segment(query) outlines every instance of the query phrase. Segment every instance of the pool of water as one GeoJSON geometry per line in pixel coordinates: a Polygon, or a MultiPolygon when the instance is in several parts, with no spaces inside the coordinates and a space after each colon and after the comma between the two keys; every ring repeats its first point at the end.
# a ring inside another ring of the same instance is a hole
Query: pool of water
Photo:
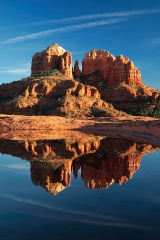
{"type": "Polygon", "coordinates": [[[75,240],[102,239],[142,239],[160,239],[160,152],[157,147],[139,142],[129,141],[125,139],[115,139],[103,138],[99,142],[79,143],[67,143],[63,140],[39,141],[14,141],[8,140],[0,141],[0,238],[1,240],[20,239],[26,240],[31,239],[37,240],[42,239],[77,239],[75,240]]]}

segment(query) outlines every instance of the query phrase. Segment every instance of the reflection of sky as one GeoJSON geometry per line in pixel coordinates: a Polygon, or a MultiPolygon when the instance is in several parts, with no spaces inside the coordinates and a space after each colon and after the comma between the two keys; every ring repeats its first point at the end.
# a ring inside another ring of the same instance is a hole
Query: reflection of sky
{"type": "Polygon", "coordinates": [[[12,171],[14,168],[14,171],[16,171],[16,169],[19,174],[26,173],[26,174],[29,173],[30,163],[26,161],[22,160],[19,159],[19,158],[4,154],[0,154],[0,166],[1,170],[6,171],[12,171]],[[22,171],[19,171],[20,170],[22,171]]]}
{"type": "Polygon", "coordinates": [[[70,239],[86,239],[91,238],[103,239],[107,237],[118,239],[119,234],[124,235],[128,239],[152,239],[151,236],[155,239],[159,239],[160,233],[159,228],[160,222],[159,218],[160,212],[160,190],[159,186],[160,178],[159,170],[160,162],[160,151],[143,157],[140,168],[127,183],[120,185],[114,184],[106,190],[91,190],[85,187],[83,182],[80,178],[80,171],[77,179],[72,178],[70,187],[55,196],[48,193],[42,188],[32,184],[30,177],[30,163],[26,161],[7,155],[0,155],[0,219],[4,219],[0,223],[0,239],[16,239],[23,238],[24,240],[29,238],[40,239],[44,235],[46,239],[52,236],[55,239],[69,238],[70,239]]]}
{"type": "MultiPolygon", "coordinates": [[[[126,228],[133,229],[141,229],[150,230],[150,227],[149,229],[139,225],[131,224],[123,219],[116,217],[108,215],[100,214],[97,213],[97,214],[91,212],[83,211],[78,211],[73,208],[74,209],[69,209],[61,207],[55,207],[50,204],[46,204],[42,202],[38,201],[34,201],[33,199],[27,199],[19,197],[15,195],[7,194],[0,194],[0,196],[17,202],[21,202],[25,204],[34,205],[38,207],[44,208],[48,210],[53,210],[57,212],[62,212],[63,214],[67,214],[67,221],[82,222],[87,224],[98,225],[114,227],[126,228]]],[[[31,213],[29,214],[34,215],[40,217],[48,218],[48,215],[43,215],[40,213],[31,213]]],[[[51,216],[49,216],[49,219],[55,219],[55,217],[51,216]]]]}

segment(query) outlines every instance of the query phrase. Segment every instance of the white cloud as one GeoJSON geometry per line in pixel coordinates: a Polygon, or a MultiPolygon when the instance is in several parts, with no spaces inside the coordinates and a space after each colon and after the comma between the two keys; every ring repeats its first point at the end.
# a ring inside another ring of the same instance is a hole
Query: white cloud
{"type": "Polygon", "coordinates": [[[28,165],[20,164],[9,164],[7,165],[1,165],[1,167],[3,167],[11,169],[24,170],[28,170],[29,168],[29,166],[28,165]]]}
{"type": "Polygon", "coordinates": [[[4,67],[1,67],[0,70],[2,73],[19,74],[30,74],[31,70],[30,66],[32,65],[29,63],[24,63],[26,64],[22,64],[19,66],[14,68],[6,67],[2,68],[4,67]]]}
{"type": "Polygon", "coordinates": [[[59,23],[71,22],[85,20],[89,20],[99,18],[119,17],[135,16],[139,15],[148,14],[156,13],[160,12],[160,11],[159,7],[158,9],[142,9],[127,11],[114,12],[108,13],[97,14],[85,15],[80,16],[76,17],[65,18],[61,19],[51,20],[38,22],[34,22],[27,25],[33,24],[36,25],[48,24],[59,23]]]}
{"type": "Polygon", "coordinates": [[[74,31],[82,29],[91,28],[98,26],[118,23],[122,21],[130,20],[131,17],[148,14],[158,13],[160,12],[160,8],[156,8],[158,9],[141,9],[126,11],[114,12],[98,14],[82,15],[83,16],[65,18],[61,19],[51,20],[39,22],[34,22],[23,25],[23,26],[32,25],[43,25],[57,23],[65,23],[70,22],[74,23],[76,21],[88,21],[90,20],[103,18],[103,20],[99,21],[82,23],[80,24],[61,27],[54,29],[42,31],[35,33],[20,36],[8,39],[5,40],[0,42],[0,44],[8,44],[20,42],[31,39],[35,39],[44,37],[53,34],[65,32],[74,31]]]}
{"type": "MultiPolygon", "coordinates": [[[[127,11],[114,12],[97,14],[84,15],[76,17],[65,18],[52,20],[38,22],[34,22],[22,25],[24,26],[22,27],[29,25],[44,25],[58,23],[66,24],[66,23],[78,21],[90,21],[90,20],[103,18],[103,20],[99,21],[87,22],[75,25],[73,25],[65,26],[49,30],[40,31],[40,32],[23,35],[17,37],[11,38],[5,40],[0,42],[0,44],[10,44],[24,41],[29,40],[45,37],[54,34],[56,34],[64,32],[74,31],[89,28],[91,28],[103,25],[113,24],[129,20],[133,17],[143,15],[158,13],[160,13],[160,8],[155,9],[155,8],[151,9],[138,9],[127,11]]],[[[157,39],[153,39],[153,43],[158,44],[159,44],[160,40],[158,37],[157,39]]]]}
{"type": "Polygon", "coordinates": [[[11,69],[3,71],[3,72],[7,73],[16,74],[27,74],[31,72],[31,70],[29,69],[22,68],[18,68],[16,69],[11,69]]]}
{"type": "Polygon", "coordinates": [[[97,26],[113,24],[121,22],[126,20],[123,18],[115,18],[111,19],[105,20],[93,22],[80,24],[76,25],[67,26],[59,28],[48,30],[43,31],[35,33],[25,35],[13,38],[8,39],[0,42],[0,44],[8,44],[20,42],[31,39],[35,39],[40,38],[51,35],[55,33],[60,33],[65,32],[78,30],[83,29],[92,28],[97,26]]]}

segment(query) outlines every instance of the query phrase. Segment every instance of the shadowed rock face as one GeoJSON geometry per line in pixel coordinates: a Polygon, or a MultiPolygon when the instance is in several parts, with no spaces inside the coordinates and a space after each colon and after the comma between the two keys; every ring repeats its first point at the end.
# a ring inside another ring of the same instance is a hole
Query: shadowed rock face
{"type": "Polygon", "coordinates": [[[114,183],[121,184],[127,182],[140,167],[140,162],[143,156],[156,150],[158,150],[158,148],[151,145],[138,142],[136,143],[128,139],[112,138],[105,138],[101,140],[93,139],[87,142],[79,141],[70,142],[63,139],[59,140],[31,141],[0,140],[0,152],[23,158],[30,161],[31,165],[31,178],[33,183],[42,187],[52,194],[56,194],[71,185],[71,170],[73,170],[74,177],[77,178],[79,169],[81,169],[81,177],[83,180],[86,187],[93,189],[97,189],[106,188],[114,183]]]}
{"type": "Polygon", "coordinates": [[[73,78],[72,73],[72,57],[71,53],[67,51],[63,48],[61,47],[57,44],[52,44],[54,45],[51,45],[45,50],[39,53],[35,53],[32,59],[31,72],[33,74],[35,74],[43,71],[49,69],[55,68],[59,70],[60,72],[69,77],[72,79],[73,78]]]}

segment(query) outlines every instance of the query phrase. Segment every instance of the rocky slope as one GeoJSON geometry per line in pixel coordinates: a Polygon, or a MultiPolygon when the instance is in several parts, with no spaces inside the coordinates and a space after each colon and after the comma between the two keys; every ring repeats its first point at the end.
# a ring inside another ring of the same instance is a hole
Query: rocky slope
{"type": "Polygon", "coordinates": [[[80,69],[77,59],[72,72],[72,58],[71,53],[62,48],[57,44],[53,44],[43,51],[35,54],[32,59],[31,76],[27,78],[7,84],[0,85],[0,113],[11,114],[34,115],[42,115],[77,116],[117,116],[124,115],[124,112],[135,115],[140,115],[160,117],[160,91],[154,89],[143,84],[140,72],[128,58],[121,56],[115,57],[105,50],[93,50],[87,52],[82,64],[82,73],[80,69]]]}
{"type": "Polygon", "coordinates": [[[0,88],[0,113],[12,114],[35,115],[50,115],[69,116],[67,117],[76,116],[116,116],[124,114],[116,110],[115,110],[113,106],[100,99],[100,94],[97,88],[87,85],[81,83],[64,75],[55,69],[50,71],[51,74],[47,76],[44,76],[45,72],[35,77],[30,77],[23,80],[14,82],[9,84],[2,85],[0,88]]]}

